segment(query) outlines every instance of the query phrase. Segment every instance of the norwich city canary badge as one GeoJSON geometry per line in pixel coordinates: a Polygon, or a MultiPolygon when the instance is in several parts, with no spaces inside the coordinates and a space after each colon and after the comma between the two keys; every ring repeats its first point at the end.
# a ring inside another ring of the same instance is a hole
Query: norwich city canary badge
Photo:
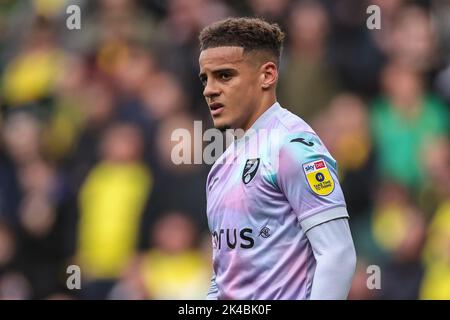
{"type": "Polygon", "coordinates": [[[328,168],[326,162],[322,159],[303,164],[303,168],[306,178],[311,189],[314,193],[321,196],[325,196],[330,194],[334,189],[334,181],[328,168]]]}
{"type": "Polygon", "coordinates": [[[248,184],[254,177],[255,176],[259,166],[260,160],[260,158],[257,158],[253,159],[249,159],[247,160],[243,171],[242,178],[244,184],[248,184]]]}

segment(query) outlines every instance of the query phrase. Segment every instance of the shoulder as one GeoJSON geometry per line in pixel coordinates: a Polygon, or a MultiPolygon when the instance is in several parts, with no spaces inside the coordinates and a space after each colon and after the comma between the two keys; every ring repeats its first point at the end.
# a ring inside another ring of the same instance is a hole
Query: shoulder
{"type": "Polygon", "coordinates": [[[306,160],[304,161],[313,160],[318,157],[324,157],[332,163],[335,162],[325,145],[315,131],[311,127],[311,126],[302,119],[284,108],[277,114],[278,127],[281,131],[281,135],[278,141],[279,142],[278,153],[279,157],[286,156],[293,158],[297,161],[306,160]]]}
{"type": "Polygon", "coordinates": [[[303,146],[307,149],[319,142],[317,135],[308,123],[298,116],[286,109],[282,108],[276,113],[275,121],[272,124],[272,131],[274,128],[277,132],[276,140],[278,145],[278,150],[289,148],[292,143],[299,142],[295,145],[303,146]]]}
{"type": "Polygon", "coordinates": [[[335,169],[336,167],[336,162],[320,138],[315,132],[303,131],[296,132],[292,132],[286,135],[281,143],[278,156],[279,156],[279,160],[285,164],[293,163],[294,164],[305,164],[312,161],[320,160],[324,160],[335,169]]]}
{"type": "Polygon", "coordinates": [[[287,134],[297,132],[314,132],[310,125],[300,117],[296,115],[288,110],[284,108],[280,108],[276,115],[276,125],[279,129],[283,129],[287,134]]]}

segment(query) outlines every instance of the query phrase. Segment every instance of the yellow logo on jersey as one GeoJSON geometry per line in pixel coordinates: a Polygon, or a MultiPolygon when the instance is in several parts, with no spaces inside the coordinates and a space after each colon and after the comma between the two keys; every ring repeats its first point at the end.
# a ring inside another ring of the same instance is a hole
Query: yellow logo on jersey
{"type": "Polygon", "coordinates": [[[316,194],[321,196],[325,196],[330,194],[334,189],[334,181],[329,170],[328,169],[326,163],[323,159],[318,160],[303,164],[303,169],[305,173],[308,183],[312,191],[316,194]]]}

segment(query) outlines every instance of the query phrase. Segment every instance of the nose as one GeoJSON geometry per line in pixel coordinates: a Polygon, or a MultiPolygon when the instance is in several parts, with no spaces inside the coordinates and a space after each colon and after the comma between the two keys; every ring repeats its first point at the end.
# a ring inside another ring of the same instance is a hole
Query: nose
{"type": "Polygon", "coordinates": [[[203,94],[208,100],[208,98],[210,99],[215,97],[219,95],[220,93],[219,89],[217,87],[214,83],[214,81],[207,81],[207,82],[204,88],[203,94]]]}

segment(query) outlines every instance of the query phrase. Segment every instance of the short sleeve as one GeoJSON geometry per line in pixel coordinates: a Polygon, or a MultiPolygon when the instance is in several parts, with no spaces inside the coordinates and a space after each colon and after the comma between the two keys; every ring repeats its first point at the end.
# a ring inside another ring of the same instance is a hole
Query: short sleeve
{"type": "Polygon", "coordinates": [[[327,221],[348,216],[345,200],[341,187],[338,180],[337,169],[337,164],[317,135],[309,132],[299,132],[301,133],[290,134],[284,139],[280,147],[278,157],[278,165],[276,179],[279,188],[288,201],[297,217],[305,232],[316,225],[323,223],[327,221]]]}

